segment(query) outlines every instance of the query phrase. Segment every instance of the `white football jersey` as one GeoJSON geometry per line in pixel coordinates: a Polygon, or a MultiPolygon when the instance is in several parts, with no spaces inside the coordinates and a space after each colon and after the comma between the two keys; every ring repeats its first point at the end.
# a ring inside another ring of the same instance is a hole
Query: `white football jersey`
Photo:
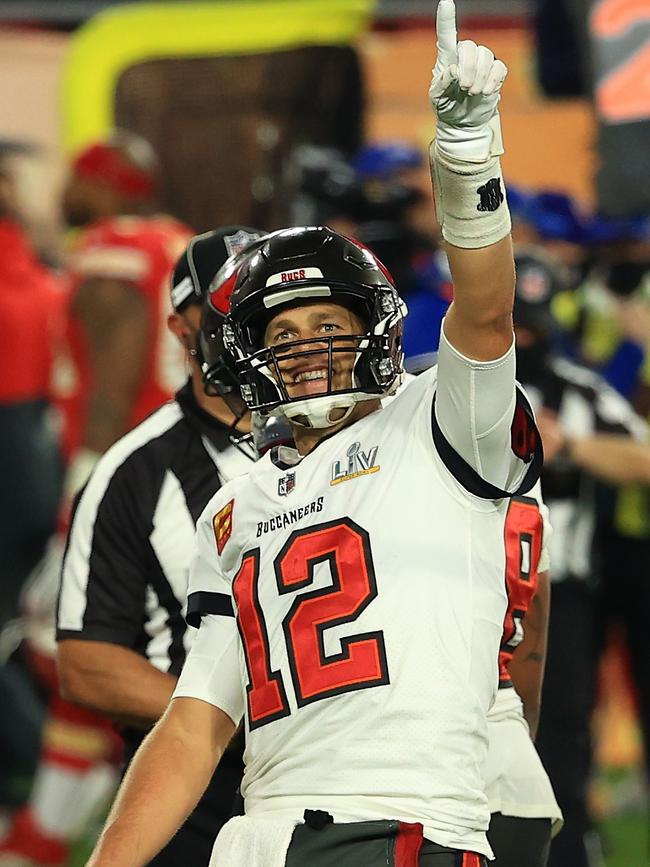
{"type": "Polygon", "coordinates": [[[236,723],[244,716],[246,731],[245,771],[242,788],[248,815],[302,818],[305,808],[328,810],[336,821],[395,819],[423,824],[425,837],[443,845],[491,854],[484,832],[490,822],[482,775],[487,749],[486,714],[497,692],[499,647],[506,609],[504,528],[508,499],[485,500],[467,492],[447,467],[433,441],[431,417],[436,373],[432,369],[410,383],[390,404],[322,440],[314,450],[298,461],[295,451],[280,448],[253,465],[249,474],[224,486],[212,500],[199,520],[195,556],[190,580],[189,617],[203,623],[174,695],[198,697],[223,709],[236,723]]]}

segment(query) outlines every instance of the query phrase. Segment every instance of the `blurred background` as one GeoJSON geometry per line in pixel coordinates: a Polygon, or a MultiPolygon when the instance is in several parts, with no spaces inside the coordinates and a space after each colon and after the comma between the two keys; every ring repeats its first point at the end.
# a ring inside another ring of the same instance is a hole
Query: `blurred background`
{"type": "MultiPolygon", "coordinates": [[[[38,763],[51,688],[52,620],[56,588],[34,584],[49,539],[65,524],[61,502],[66,471],[85,444],[74,429],[70,406],[84,372],[77,369],[70,334],[74,292],[85,271],[78,252],[97,251],[96,222],[107,217],[165,213],[195,233],[233,222],[270,230],[292,224],[325,223],[361,238],[386,261],[410,307],[404,343],[410,368],[417,372],[435,360],[440,322],[452,294],[446,261],[440,250],[428,179],[427,147],[435,131],[427,91],[434,54],[433,3],[416,0],[235,0],[113,3],[96,0],[0,0],[0,387],[0,434],[3,488],[0,498],[0,694],[5,710],[0,721],[0,810],[7,831],[28,802],[38,763]],[[128,134],[131,173],[98,156],[97,145],[115,140],[115,129],[128,134]],[[141,136],[149,157],[136,154],[141,136]]],[[[548,351],[585,365],[604,379],[647,420],[650,408],[650,3],[631,0],[457,0],[461,36],[489,45],[510,69],[501,108],[506,153],[503,159],[518,251],[529,289],[548,284],[553,327],[548,351]]],[[[597,682],[587,699],[595,761],[586,771],[593,865],[640,867],[649,864],[647,748],[650,738],[650,644],[638,636],[650,629],[650,499],[644,483],[619,488],[598,484],[595,536],[586,577],[595,627],[584,682],[598,669],[597,682]]],[[[71,830],[42,856],[11,864],[81,864],[97,828],[114,780],[108,772],[95,809],[71,830]]],[[[160,349],[160,401],[184,378],[183,358],[170,347],[160,349]]],[[[166,316],[167,274],[163,269],[156,317],[166,316]]],[[[562,636],[562,652],[572,654],[571,628],[562,636]]],[[[97,763],[115,764],[111,743],[97,763]]],[[[177,254],[187,236],[178,230],[174,241],[177,254]]]]}

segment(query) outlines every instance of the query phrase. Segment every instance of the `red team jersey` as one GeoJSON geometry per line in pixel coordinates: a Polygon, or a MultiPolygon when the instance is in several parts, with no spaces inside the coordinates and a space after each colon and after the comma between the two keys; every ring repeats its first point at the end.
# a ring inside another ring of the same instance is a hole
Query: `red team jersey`
{"type": "Polygon", "coordinates": [[[147,303],[150,323],[147,356],[142,377],[124,432],[137,424],[172,396],[184,379],[183,352],[166,328],[166,318],[171,309],[169,299],[169,274],[191,236],[190,230],[170,217],[162,216],[151,218],[122,216],[99,221],[86,230],[75,247],[70,260],[68,310],[65,345],[56,365],[54,392],[64,417],[63,443],[65,453],[68,458],[81,443],[86,420],[88,402],[93,386],[83,331],[74,314],[74,298],[81,285],[89,279],[114,279],[131,283],[147,303]]]}
{"type": "Polygon", "coordinates": [[[11,219],[1,219],[0,224],[0,320],[3,330],[0,346],[0,403],[7,404],[43,399],[49,396],[54,347],[61,322],[64,294],[57,280],[39,261],[23,229],[11,219]]]}

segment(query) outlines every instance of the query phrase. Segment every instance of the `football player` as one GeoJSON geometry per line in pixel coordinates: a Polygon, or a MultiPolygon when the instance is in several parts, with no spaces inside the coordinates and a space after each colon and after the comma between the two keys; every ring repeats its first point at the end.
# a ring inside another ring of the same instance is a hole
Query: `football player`
{"type": "MultiPolygon", "coordinates": [[[[537,747],[550,777],[564,817],[564,829],[552,842],[549,865],[588,867],[601,846],[590,814],[587,794],[591,768],[591,720],[595,697],[600,628],[629,601],[632,624],[643,607],[643,570],[635,588],[636,572],[618,564],[610,586],[594,577],[599,574],[597,552],[607,534],[597,520],[600,510],[596,480],[617,484],[648,481],[648,429],[629,404],[598,375],[580,364],[558,357],[553,350],[556,327],[550,310],[557,285],[555,271],[547,260],[530,252],[518,260],[514,314],[519,374],[536,407],[547,454],[542,483],[554,530],[550,543],[552,574],[548,653],[537,747]]],[[[640,666],[645,666],[648,655],[638,643],[640,666]]],[[[644,640],[647,631],[644,627],[635,633],[644,640]]],[[[606,544],[602,551],[604,558],[612,558],[606,544]]]]}
{"type": "Polygon", "coordinates": [[[296,448],[273,448],[245,475],[223,487],[199,518],[187,617],[200,628],[168,709],[137,755],[89,863],[94,867],[144,865],[175,831],[199,797],[242,717],[246,731],[245,815],[227,822],[216,841],[211,863],[231,867],[351,865],[484,865],[492,853],[484,833],[490,820],[482,773],[487,747],[486,715],[498,687],[498,653],[506,608],[504,531],[510,498],[528,492],[538,478],[542,460],[541,444],[525,394],[516,387],[512,318],[514,273],[509,218],[499,164],[502,149],[497,107],[506,69],[487,47],[457,41],[454,0],[441,0],[438,7],[438,55],[429,94],[439,122],[431,155],[436,201],[455,284],[455,300],[445,320],[438,367],[420,376],[383,408],[380,400],[398,387],[402,372],[401,332],[404,309],[389,273],[367,248],[326,228],[295,228],[274,233],[229,276],[233,297],[223,337],[236,360],[243,395],[251,410],[280,410],[292,423],[296,448]]]}
{"type": "Polygon", "coordinates": [[[60,509],[60,526],[24,591],[23,606],[26,645],[34,669],[52,693],[36,782],[29,803],[14,816],[7,836],[0,843],[0,863],[14,863],[19,854],[25,864],[38,863],[54,866],[66,863],[71,842],[84,818],[103,800],[114,775],[101,772],[119,753],[121,746],[109,726],[100,716],[59,699],[55,668],[54,614],[70,504],[104,450],[173,395],[184,379],[183,351],[164,325],[169,308],[168,283],[172,269],[192,233],[172,217],[156,215],[157,159],[149,144],[136,135],[122,131],[81,151],[73,160],[63,196],[63,212],[68,225],[79,230],[68,263],[65,338],[54,361],[53,392],[63,420],[63,447],[67,464],[64,499],[60,509]],[[77,798],[82,785],[86,794],[77,798]]]}
{"type": "Polygon", "coordinates": [[[56,393],[65,418],[64,447],[71,462],[69,487],[79,488],[102,453],[123,434],[171,397],[184,378],[183,357],[164,324],[169,309],[168,282],[171,271],[192,233],[172,217],[155,213],[158,178],[157,157],[148,143],[132,133],[119,131],[106,141],[94,143],[76,156],[72,163],[63,198],[63,211],[67,225],[81,230],[68,259],[70,288],[66,339],[55,379],[56,393]]]}

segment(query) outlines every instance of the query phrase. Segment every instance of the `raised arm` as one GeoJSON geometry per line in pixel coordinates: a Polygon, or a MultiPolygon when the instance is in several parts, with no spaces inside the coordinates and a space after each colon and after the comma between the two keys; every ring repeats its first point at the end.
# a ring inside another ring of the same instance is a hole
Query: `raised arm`
{"type": "Polygon", "coordinates": [[[429,94],[437,119],[437,133],[431,147],[430,156],[438,219],[442,228],[454,284],[454,300],[444,322],[445,336],[458,352],[470,359],[488,361],[502,357],[512,345],[512,311],[514,296],[514,266],[510,235],[510,218],[505,197],[499,157],[503,151],[497,106],[507,70],[489,48],[467,41],[457,42],[455,5],[453,0],[440,0],[437,13],[437,56],[429,94]]]}
{"type": "Polygon", "coordinates": [[[437,13],[438,54],[428,95],[437,116],[437,133],[429,151],[437,214],[444,237],[454,285],[454,300],[443,322],[439,349],[436,397],[432,423],[436,446],[446,465],[464,488],[479,496],[493,500],[529,490],[539,475],[542,457],[541,446],[527,398],[515,387],[515,361],[512,311],[514,300],[514,264],[510,235],[511,222],[505,196],[499,156],[503,151],[497,106],[507,69],[488,48],[469,41],[457,42],[454,0],[440,0],[437,13]]]}

